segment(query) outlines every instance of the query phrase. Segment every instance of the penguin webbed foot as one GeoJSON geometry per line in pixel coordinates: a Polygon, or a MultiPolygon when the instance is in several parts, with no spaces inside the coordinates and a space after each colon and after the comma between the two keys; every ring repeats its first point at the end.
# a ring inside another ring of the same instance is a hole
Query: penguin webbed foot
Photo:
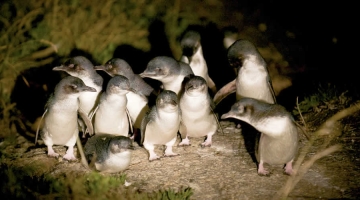
{"type": "Polygon", "coordinates": [[[294,172],[292,166],[292,161],[291,161],[287,163],[286,164],[284,168],[284,172],[282,172],[286,175],[289,175],[290,176],[294,174],[294,172]]]}
{"type": "Polygon", "coordinates": [[[68,161],[77,161],[77,158],[73,155],[70,154],[66,154],[63,156],[63,160],[64,159],[68,161]]]}
{"type": "Polygon", "coordinates": [[[180,155],[181,154],[175,153],[172,151],[172,146],[167,146],[164,154],[164,157],[172,157],[180,155]]]}
{"type": "Polygon", "coordinates": [[[258,167],[258,175],[260,176],[264,176],[269,177],[271,174],[271,172],[270,172],[263,167],[263,163],[261,161],[258,167]]]}
{"type": "Polygon", "coordinates": [[[151,162],[156,160],[160,160],[161,157],[156,155],[154,156],[150,156],[149,158],[149,162],[151,162]]]}
{"type": "Polygon", "coordinates": [[[178,145],[179,146],[190,146],[191,144],[190,145],[190,140],[186,137],[183,139],[182,140],[178,145]]]}
{"type": "Polygon", "coordinates": [[[200,144],[201,148],[207,147],[211,147],[212,143],[212,137],[211,136],[213,135],[209,135],[205,138],[207,139],[202,143],[201,142],[201,146],[200,144]]]}
{"type": "Polygon", "coordinates": [[[48,146],[48,154],[47,152],[48,157],[53,157],[57,158],[60,156],[58,155],[60,154],[56,153],[55,152],[52,147],[53,146],[48,146]]]}
{"type": "Polygon", "coordinates": [[[52,157],[57,158],[59,157],[59,154],[54,152],[52,153],[49,152],[47,155],[48,157],[52,157]]]}

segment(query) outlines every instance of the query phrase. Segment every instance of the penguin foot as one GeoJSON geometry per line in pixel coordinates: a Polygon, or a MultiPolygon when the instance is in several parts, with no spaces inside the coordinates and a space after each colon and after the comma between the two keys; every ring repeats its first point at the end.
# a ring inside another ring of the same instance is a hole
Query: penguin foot
{"type": "Polygon", "coordinates": [[[184,138],[178,145],[179,146],[190,146],[191,144],[190,145],[190,140],[188,138],[184,138]]]}
{"type": "Polygon", "coordinates": [[[56,153],[55,152],[52,147],[53,146],[48,146],[48,154],[46,154],[50,157],[54,157],[57,158],[60,156],[58,155],[60,154],[56,153]]]}
{"type": "Polygon", "coordinates": [[[292,162],[291,160],[290,162],[286,163],[285,167],[284,174],[289,175],[293,175],[292,162]]]}
{"type": "Polygon", "coordinates": [[[54,152],[51,153],[50,151],[47,155],[50,157],[53,157],[58,158],[59,156],[59,154],[54,152]]]}
{"type": "Polygon", "coordinates": [[[66,160],[71,161],[76,161],[77,160],[73,154],[66,154],[62,157],[66,160]]]}
{"type": "Polygon", "coordinates": [[[181,154],[175,153],[166,153],[165,152],[164,157],[173,157],[178,156],[181,154]]]}
{"type": "Polygon", "coordinates": [[[260,162],[258,170],[258,175],[261,176],[270,176],[271,172],[267,171],[263,166],[263,164],[264,163],[260,162]]]}
{"type": "Polygon", "coordinates": [[[209,148],[212,144],[212,134],[208,134],[205,141],[202,143],[201,144],[202,149],[203,148],[208,146],[209,148]]]}
{"type": "Polygon", "coordinates": [[[149,156],[149,161],[159,160],[161,157],[155,154],[153,154],[149,156]]]}

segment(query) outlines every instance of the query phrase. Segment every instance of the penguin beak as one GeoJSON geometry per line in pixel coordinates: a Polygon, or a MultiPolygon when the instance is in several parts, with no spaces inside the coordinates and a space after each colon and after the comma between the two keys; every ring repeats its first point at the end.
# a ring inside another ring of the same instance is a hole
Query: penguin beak
{"type": "Polygon", "coordinates": [[[144,72],[140,74],[139,73],[140,77],[144,78],[148,77],[147,78],[155,77],[157,75],[155,73],[151,73],[150,71],[150,73],[146,72],[144,72]]]}
{"type": "Polygon", "coordinates": [[[234,114],[230,111],[231,112],[226,113],[221,116],[221,119],[234,118],[234,114]]]}
{"type": "Polygon", "coordinates": [[[104,65],[100,65],[98,66],[94,66],[94,69],[97,70],[101,70],[105,71],[105,69],[106,69],[104,65]]]}
{"type": "Polygon", "coordinates": [[[66,71],[66,67],[63,65],[59,65],[61,66],[57,66],[52,69],[54,71],[66,71]]]}
{"type": "Polygon", "coordinates": [[[147,77],[146,76],[146,74],[142,73],[140,73],[139,76],[143,78],[147,77]]]}
{"type": "Polygon", "coordinates": [[[96,89],[88,86],[84,86],[84,88],[83,86],[81,90],[84,91],[92,92],[96,92],[96,89]]]}

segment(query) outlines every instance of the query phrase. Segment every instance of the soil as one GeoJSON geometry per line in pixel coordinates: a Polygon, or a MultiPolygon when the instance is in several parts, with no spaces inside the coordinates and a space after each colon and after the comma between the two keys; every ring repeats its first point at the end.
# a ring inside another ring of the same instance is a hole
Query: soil
{"type": "MultiPolygon", "coordinates": [[[[289,176],[283,174],[282,166],[276,166],[264,165],[271,171],[272,175],[264,177],[257,174],[257,166],[252,157],[253,153],[253,143],[256,133],[251,127],[245,124],[241,124],[241,128],[235,128],[238,122],[222,120],[221,124],[224,133],[218,132],[213,136],[213,142],[211,147],[200,148],[200,144],[205,138],[190,138],[191,145],[183,147],[174,146],[173,150],[181,155],[173,157],[166,157],[150,162],[148,160],[148,153],[144,148],[137,146],[133,150],[131,166],[123,172],[127,175],[126,179],[136,191],[148,192],[171,188],[175,190],[190,187],[194,190],[191,199],[268,199],[272,197],[283,187],[289,176]]],[[[341,143],[344,148],[340,151],[331,154],[315,162],[289,195],[289,199],[357,199],[360,194],[359,189],[360,182],[359,157],[359,141],[352,134],[356,133],[357,128],[348,128],[341,126],[343,131],[348,131],[343,136],[335,139],[334,143],[341,143]]],[[[79,162],[68,162],[61,159],[49,158],[46,154],[46,147],[42,145],[34,146],[33,142],[20,135],[17,138],[17,145],[8,147],[5,152],[8,156],[3,161],[9,165],[21,168],[30,163],[47,163],[45,170],[42,164],[42,169],[38,169],[38,174],[32,174],[39,177],[43,172],[56,176],[65,172],[80,174],[88,171],[79,162]]],[[[323,142],[318,139],[307,154],[306,159],[314,156],[323,142]]],[[[302,133],[300,139],[300,151],[308,141],[302,133]]],[[[164,146],[157,146],[155,150],[159,156],[164,153],[164,146]]],[[[55,151],[65,155],[65,147],[55,146],[55,151]]],[[[327,116],[326,111],[321,114],[317,114],[316,120],[327,116]]],[[[313,113],[310,118],[305,116],[305,120],[314,120],[313,113]]],[[[353,127],[354,124],[348,122],[348,127],[353,127]]],[[[178,139],[177,144],[181,141],[178,139]]]]}

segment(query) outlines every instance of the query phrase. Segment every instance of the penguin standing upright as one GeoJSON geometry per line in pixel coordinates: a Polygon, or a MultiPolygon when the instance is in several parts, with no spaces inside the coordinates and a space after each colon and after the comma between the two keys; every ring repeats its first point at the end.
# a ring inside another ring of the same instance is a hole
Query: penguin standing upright
{"type": "Polygon", "coordinates": [[[139,75],[142,77],[146,77],[154,79],[162,82],[164,90],[170,90],[178,94],[181,90],[184,77],[190,74],[194,74],[191,68],[187,63],[179,62],[174,59],[170,57],[164,56],[158,56],[149,61],[148,65],[144,72],[139,75]]]}
{"type": "Polygon", "coordinates": [[[224,98],[231,93],[236,92],[236,99],[238,100],[244,97],[252,98],[264,101],[268,103],[272,104],[276,103],[275,93],[274,93],[270,77],[268,72],[267,65],[265,61],[256,48],[250,41],[246,40],[238,40],[228,48],[228,59],[231,66],[238,68],[238,73],[236,79],[232,81],[219,90],[214,97],[214,103],[217,104],[224,98]]]}
{"type": "Polygon", "coordinates": [[[174,156],[179,155],[172,151],[172,147],[175,143],[177,138],[177,133],[179,129],[181,117],[181,112],[178,103],[178,98],[174,91],[167,90],[163,90],[158,96],[156,100],[156,105],[153,106],[150,111],[144,118],[142,122],[141,131],[141,136],[143,146],[148,150],[149,154],[149,159],[150,161],[161,158],[154,152],[154,145],[166,145],[166,148],[164,156],[174,156]]]}
{"type": "Polygon", "coordinates": [[[127,108],[129,113],[131,117],[132,123],[135,129],[140,129],[141,125],[142,118],[144,117],[145,113],[149,111],[148,101],[148,97],[153,93],[154,89],[149,85],[138,75],[133,73],[133,71],[131,67],[125,60],[117,58],[113,58],[104,65],[99,66],[95,66],[95,70],[102,70],[109,74],[110,76],[121,75],[125,77],[129,80],[130,87],[133,91],[129,91],[126,95],[127,99],[127,108]]]}
{"type": "Polygon", "coordinates": [[[76,142],[79,133],[78,126],[78,113],[80,114],[91,133],[93,128],[90,120],[87,115],[80,110],[78,98],[84,93],[95,93],[96,89],[85,85],[83,81],[76,77],[68,76],[63,79],[56,85],[54,93],[47,103],[47,108],[43,116],[44,123],[40,135],[48,150],[48,156],[57,157],[60,155],[54,151],[52,147],[54,145],[63,145],[68,147],[66,154],[62,157],[67,160],[74,160],[76,159],[73,152],[73,148],[76,142]]]}
{"type": "Polygon", "coordinates": [[[126,94],[131,90],[129,81],[125,76],[117,75],[110,79],[107,85],[106,91],[101,94],[100,100],[97,111],[95,112],[94,127],[95,134],[104,133],[118,135],[128,136],[129,130],[129,117],[126,110],[127,102],[126,94]]]}
{"type": "Polygon", "coordinates": [[[252,98],[242,98],[232,106],[230,111],[222,115],[221,119],[234,118],[246,122],[262,133],[256,150],[256,156],[258,163],[258,175],[268,175],[271,173],[264,168],[264,163],[272,164],[276,165],[281,164],[285,164],[285,173],[290,175],[293,173],[292,164],[298,150],[298,130],[293,118],[289,112],[282,106],[277,104],[271,104],[252,98]]]}
{"type": "Polygon", "coordinates": [[[80,103],[80,109],[84,112],[89,116],[92,116],[98,102],[100,92],[102,91],[103,83],[103,78],[95,71],[94,66],[88,59],[82,56],[77,56],[67,60],[63,65],[53,68],[54,71],[64,71],[70,75],[76,77],[80,78],[87,86],[95,88],[97,92],[89,93],[84,93],[79,97],[80,103]]]}
{"type": "Polygon", "coordinates": [[[201,38],[200,34],[196,31],[192,30],[190,30],[186,32],[181,41],[182,54],[181,61],[182,61],[190,65],[194,74],[202,77],[205,79],[208,86],[214,94],[215,94],[217,90],[214,81],[209,77],[207,64],[204,58],[203,53],[201,42],[201,38]]]}
{"type": "Polygon", "coordinates": [[[181,111],[182,117],[182,121],[179,132],[180,132],[182,139],[181,143],[178,145],[190,145],[189,137],[202,137],[206,136],[206,140],[200,145],[204,147],[207,146],[211,146],[212,142],[212,137],[216,132],[219,126],[218,120],[212,109],[213,103],[208,92],[207,84],[204,78],[200,76],[191,76],[186,82],[184,86],[184,90],[181,94],[179,103],[181,111]]]}

